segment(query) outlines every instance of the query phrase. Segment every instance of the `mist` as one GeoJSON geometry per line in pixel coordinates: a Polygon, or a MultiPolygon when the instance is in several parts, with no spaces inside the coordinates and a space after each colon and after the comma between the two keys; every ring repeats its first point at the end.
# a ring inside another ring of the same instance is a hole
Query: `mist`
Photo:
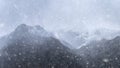
{"type": "Polygon", "coordinates": [[[120,0],[0,0],[0,68],[54,68],[120,68],[120,52],[120,0]]]}
{"type": "MultiPolygon", "coordinates": [[[[79,33],[84,32],[88,32],[91,34],[95,32],[96,30],[100,30],[104,29],[112,31],[111,33],[120,31],[120,25],[119,21],[120,15],[119,9],[120,9],[119,5],[120,1],[118,0],[19,0],[21,1],[15,0],[0,0],[0,32],[1,32],[0,36],[2,36],[14,30],[17,26],[18,25],[23,23],[31,25],[40,25],[45,28],[45,29],[54,33],[54,32],[67,31],[71,30],[79,33]]],[[[110,34],[106,32],[105,35],[109,35],[110,34]]]]}

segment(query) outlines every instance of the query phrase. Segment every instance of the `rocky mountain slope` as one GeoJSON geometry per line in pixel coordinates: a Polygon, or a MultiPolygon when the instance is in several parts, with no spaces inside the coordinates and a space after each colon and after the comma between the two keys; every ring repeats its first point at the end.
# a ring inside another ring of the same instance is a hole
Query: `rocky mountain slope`
{"type": "Polygon", "coordinates": [[[86,61],[86,67],[89,68],[120,68],[120,37],[119,36],[111,40],[106,40],[104,39],[100,41],[93,41],[87,45],[77,50],[79,51],[77,51],[83,58],[84,56],[84,58],[86,61]]]}
{"type": "Polygon", "coordinates": [[[0,61],[0,68],[84,68],[81,66],[85,66],[83,64],[84,62],[80,56],[78,56],[67,47],[61,43],[58,39],[54,38],[50,33],[46,31],[42,28],[40,26],[36,26],[34,27],[28,26],[24,24],[18,26],[12,33],[4,37],[4,38],[6,41],[0,45],[4,44],[4,47],[1,48],[0,61]]]}

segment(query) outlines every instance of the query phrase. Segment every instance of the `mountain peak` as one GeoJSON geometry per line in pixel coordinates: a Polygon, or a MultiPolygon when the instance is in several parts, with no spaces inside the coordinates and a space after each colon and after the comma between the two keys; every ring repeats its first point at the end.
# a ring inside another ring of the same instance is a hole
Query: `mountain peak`
{"type": "Polygon", "coordinates": [[[40,26],[40,25],[36,25],[35,28],[38,30],[43,30],[45,29],[40,26]]]}
{"type": "Polygon", "coordinates": [[[25,24],[22,24],[18,26],[15,30],[15,31],[20,32],[20,31],[25,32],[29,30],[30,28],[31,27],[25,24]]]}
{"type": "Polygon", "coordinates": [[[18,26],[15,30],[15,32],[29,32],[27,31],[34,30],[45,31],[44,28],[43,28],[39,25],[34,26],[30,26],[25,24],[22,24],[18,26]]]}
{"type": "Polygon", "coordinates": [[[28,26],[25,24],[22,24],[18,26],[23,27],[28,26]]]}
{"type": "Polygon", "coordinates": [[[35,30],[44,30],[45,32],[44,28],[43,28],[39,25],[34,26],[30,26],[25,24],[22,24],[18,26],[15,31],[26,31],[34,29],[35,30]]]}
{"type": "Polygon", "coordinates": [[[14,36],[18,38],[29,36],[33,36],[38,37],[36,36],[43,37],[51,37],[52,35],[52,34],[48,32],[43,28],[39,25],[34,26],[30,26],[25,24],[22,24],[20,25],[16,28],[14,32],[12,32],[12,36],[14,37],[14,36]]]}

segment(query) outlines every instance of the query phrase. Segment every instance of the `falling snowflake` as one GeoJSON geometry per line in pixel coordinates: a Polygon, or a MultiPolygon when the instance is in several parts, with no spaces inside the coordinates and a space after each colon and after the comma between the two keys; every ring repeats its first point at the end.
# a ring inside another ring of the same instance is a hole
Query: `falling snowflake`
{"type": "Polygon", "coordinates": [[[105,63],[109,62],[109,59],[105,58],[104,60],[103,58],[103,62],[107,62],[105,63]]]}

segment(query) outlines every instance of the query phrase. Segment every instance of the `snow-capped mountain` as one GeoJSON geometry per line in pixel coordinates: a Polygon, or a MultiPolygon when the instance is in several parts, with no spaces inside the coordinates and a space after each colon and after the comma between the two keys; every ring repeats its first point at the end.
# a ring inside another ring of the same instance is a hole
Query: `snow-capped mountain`
{"type": "Polygon", "coordinates": [[[78,56],[67,47],[61,43],[58,39],[54,38],[51,33],[48,32],[39,26],[36,26],[34,27],[23,24],[19,26],[11,33],[3,38],[6,39],[6,44],[5,46],[1,48],[0,61],[0,68],[82,68],[83,63],[84,63],[81,57],[79,56],[78,56]]]}
{"type": "Polygon", "coordinates": [[[105,39],[109,40],[115,38],[116,36],[120,36],[120,30],[111,29],[103,28],[99,28],[101,29],[96,29],[90,32],[89,31],[87,32],[81,32],[81,33],[70,30],[68,31],[64,31],[56,32],[55,34],[56,38],[59,38],[57,39],[62,40],[70,44],[72,45],[67,47],[73,48],[77,48],[78,49],[84,46],[85,46],[93,41],[99,41],[103,39],[105,39]]]}
{"type": "Polygon", "coordinates": [[[120,66],[120,52],[119,54],[120,50],[120,36],[118,36],[113,39],[109,40],[103,39],[99,41],[93,41],[85,46],[80,48],[77,52],[86,59],[86,64],[87,62],[86,66],[89,68],[119,68],[120,66]]]}
{"type": "Polygon", "coordinates": [[[118,29],[112,29],[104,28],[101,28],[94,30],[93,33],[92,33],[95,38],[100,40],[103,39],[110,39],[108,40],[115,38],[116,36],[120,36],[120,30],[118,29]]]}

